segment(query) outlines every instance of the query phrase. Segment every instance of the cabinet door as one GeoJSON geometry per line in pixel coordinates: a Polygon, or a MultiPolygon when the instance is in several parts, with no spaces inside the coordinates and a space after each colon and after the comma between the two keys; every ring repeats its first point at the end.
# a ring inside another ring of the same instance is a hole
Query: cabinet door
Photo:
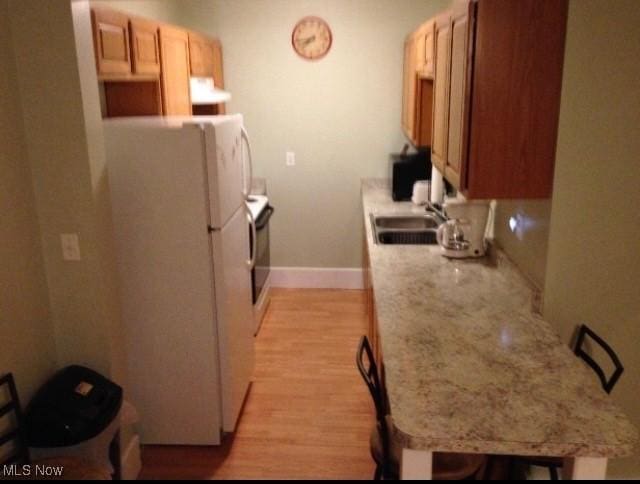
{"type": "Polygon", "coordinates": [[[402,128],[406,136],[409,136],[409,125],[408,121],[409,115],[409,79],[410,81],[409,71],[410,40],[408,38],[404,44],[403,76],[402,108],[402,128]]]}
{"type": "Polygon", "coordinates": [[[424,75],[423,71],[425,66],[425,59],[426,55],[425,50],[425,27],[423,24],[413,35],[414,41],[415,69],[418,76],[419,77],[424,75]]]}
{"type": "Polygon", "coordinates": [[[163,109],[164,115],[191,115],[189,68],[189,41],[187,32],[182,30],[162,25],[159,30],[161,60],[163,109]]]}
{"type": "Polygon", "coordinates": [[[456,5],[452,13],[451,22],[450,92],[447,151],[444,175],[457,189],[461,189],[461,177],[464,171],[467,158],[469,112],[470,96],[470,83],[468,74],[470,69],[469,62],[472,56],[469,50],[473,44],[470,40],[472,33],[469,11],[473,4],[462,3],[456,5]]]}
{"type": "Polygon", "coordinates": [[[205,44],[197,37],[190,33],[189,36],[189,50],[191,75],[195,77],[208,77],[204,63],[205,56],[205,44]]]}
{"type": "Polygon", "coordinates": [[[416,116],[416,87],[417,81],[416,62],[417,58],[415,37],[411,36],[405,43],[404,81],[403,104],[403,127],[405,134],[414,145],[416,144],[415,130],[416,116]]]}
{"type": "Polygon", "coordinates": [[[434,49],[435,45],[435,26],[434,22],[429,22],[425,28],[423,44],[424,42],[424,61],[423,76],[433,78],[435,66],[434,67],[435,57],[434,49]]]}
{"type": "Polygon", "coordinates": [[[220,41],[216,39],[211,42],[213,56],[212,61],[213,59],[213,74],[215,86],[222,89],[224,88],[223,61],[222,53],[222,49],[220,41]]]}
{"type": "Polygon", "coordinates": [[[448,13],[436,18],[434,35],[435,43],[435,61],[434,84],[433,119],[432,151],[431,156],[432,162],[444,175],[447,157],[448,129],[449,99],[450,62],[451,44],[451,21],[450,14],[448,13]]]}
{"type": "Polygon", "coordinates": [[[158,25],[154,23],[139,19],[130,19],[130,26],[131,43],[132,47],[133,73],[145,75],[159,75],[160,71],[160,56],[158,34],[158,25]]]}
{"type": "Polygon", "coordinates": [[[197,34],[189,33],[189,45],[191,69],[191,75],[195,77],[214,77],[214,65],[215,49],[213,41],[197,34]]]}
{"type": "MultiPolygon", "coordinates": [[[[217,88],[224,89],[224,79],[223,66],[222,47],[220,41],[216,39],[212,42],[213,54],[213,71],[214,83],[217,88]]],[[[218,104],[218,114],[225,114],[225,104],[218,104]]]]}
{"type": "Polygon", "coordinates": [[[114,11],[99,9],[92,9],[92,19],[97,72],[99,76],[113,76],[131,74],[131,69],[129,31],[129,22],[127,16],[114,11]]]}
{"type": "Polygon", "coordinates": [[[416,141],[415,146],[420,147],[430,147],[432,144],[432,127],[433,105],[433,80],[422,77],[418,79],[416,87],[416,120],[414,132],[416,141]]]}
{"type": "Polygon", "coordinates": [[[466,195],[470,198],[548,198],[552,192],[564,59],[564,51],[568,4],[567,0],[520,0],[516,1],[484,0],[476,4],[476,11],[473,65],[473,84],[471,106],[471,124],[466,195]]]}

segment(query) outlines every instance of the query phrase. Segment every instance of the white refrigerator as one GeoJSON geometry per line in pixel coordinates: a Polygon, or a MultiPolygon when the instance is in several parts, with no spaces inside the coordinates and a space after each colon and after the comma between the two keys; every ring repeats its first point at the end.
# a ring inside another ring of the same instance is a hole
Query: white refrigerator
{"type": "Polygon", "coordinates": [[[148,444],[220,445],[222,432],[234,431],[251,379],[254,365],[254,337],[251,281],[252,257],[250,253],[249,230],[255,226],[246,203],[251,184],[250,151],[241,115],[203,117],[131,118],[104,121],[107,163],[120,282],[123,323],[128,357],[128,380],[125,384],[126,397],[135,405],[140,416],[141,441],[148,444]]]}

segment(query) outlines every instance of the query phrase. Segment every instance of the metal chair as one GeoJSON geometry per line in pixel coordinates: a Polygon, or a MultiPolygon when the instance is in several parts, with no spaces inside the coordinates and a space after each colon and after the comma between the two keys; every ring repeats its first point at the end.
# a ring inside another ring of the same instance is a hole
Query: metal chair
{"type": "MultiPolygon", "coordinates": [[[[574,349],[575,355],[584,360],[593,370],[599,378],[602,386],[606,393],[610,394],[616,384],[625,370],[620,360],[614,351],[603,339],[587,326],[583,324],[578,328],[576,343],[574,349]],[[595,342],[610,358],[615,368],[614,372],[608,377],[602,368],[587,352],[584,344],[588,341],[595,342]]],[[[559,476],[558,471],[563,467],[563,459],[555,457],[528,457],[521,459],[527,464],[531,466],[548,468],[550,474],[551,480],[559,480],[559,476]]]]}
{"type": "Polygon", "coordinates": [[[624,368],[619,358],[611,347],[599,336],[584,324],[580,326],[574,352],[578,357],[583,359],[594,371],[600,379],[603,388],[609,395],[624,372],[624,368]],[[610,358],[615,368],[614,372],[611,376],[607,377],[604,371],[592,357],[585,351],[584,346],[587,339],[591,340],[599,345],[607,354],[610,358]]]}
{"type": "MultiPolygon", "coordinates": [[[[61,457],[39,460],[35,462],[31,461],[25,429],[24,417],[20,403],[13,375],[10,373],[0,378],[0,419],[7,419],[8,429],[0,434],[0,451],[6,446],[10,448],[5,452],[0,452],[0,481],[3,477],[1,473],[12,466],[28,466],[35,463],[40,466],[57,467],[62,469],[62,478],[66,480],[84,480],[88,479],[95,480],[110,480],[111,476],[105,471],[74,457],[61,457]]],[[[20,476],[7,475],[6,478],[15,478],[20,476]]],[[[34,478],[38,476],[30,476],[34,478]]]]}
{"type": "Polygon", "coordinates": [[[14,425],[9,427],[9,429],[0,435],[0,448],[13,442],[12,450],[6,453],[6,457],[0,461],[0,467],[15,465],[29,465],[30,461],[23,421],[23,416],[14,380],[12,374],[8,374],[0,378],[0,398],[2,398],[5,391],[8,391],[8,401],[2,405],[3,399],[0,402],[0,419],[4,419],[8,415],[13,414],[14,425]]]}
{"type": "Polygon", "coordinates": [[[380,443],[375,450],[373,445],[371,445],[372,456],[376,462],[376,468],[374,476],[374,480],[378,480],[391,474],[393,470],[391,464],[389,442],[389,435],[386,416],[388,412],[383,390],[380,383],[378,370],[368,338],[363,336],[358,347],[356,362],[360,373],[367,386],[373,400],[376,412],[376,427],[373,432],[377,435],[375,440],[380,443]]]}
{"type": "MultiPolygon", "coordinates": [[[[370,445],[371,454],[376,464],[374,480],[387,479],[398,479],[400,472],[400,462],[402,449],[390,439],[390,431],[394,426],[389,412],[384,390],[381,385],[378,370],[368,338],[364,335],[360,341],[357,353],[356,362],[359,370],[371,394],[376,410],[376,425],[371,434],[370,445]]],[[[488,460],[485,455],[469,454],[437,453],[434,457],[433,480],[459,480],[472,478],[482,473],[488,460]]]]}

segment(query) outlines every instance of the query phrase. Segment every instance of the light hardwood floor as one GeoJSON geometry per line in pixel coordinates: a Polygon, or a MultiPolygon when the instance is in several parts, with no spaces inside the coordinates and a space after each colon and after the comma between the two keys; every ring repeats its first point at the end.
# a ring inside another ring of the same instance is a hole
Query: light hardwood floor
{"type": "Polygon", "coordinates": [[[355,353],[360,336],[366,332],[366,300],[364,291],[312,290],[291,290],[279,289],[273,291],[272,300],[256,342],[256,372],[236,434],[226,439],[222,447],[144,447],[143,452],[143,468],[141,479],[209,479],[268,478],[371,479],[374,468],[369,452],[369,436],[374,420],[373,404],[355,366],[355,353]]]}

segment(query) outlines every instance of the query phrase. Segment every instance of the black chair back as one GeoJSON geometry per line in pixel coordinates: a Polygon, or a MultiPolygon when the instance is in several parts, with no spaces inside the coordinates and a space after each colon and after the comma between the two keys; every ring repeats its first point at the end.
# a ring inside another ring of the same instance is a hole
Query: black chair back
{"type": "Polygon", "coordinates": [[[8,430],[0,430],[0,470],[6,465],[22,465],[30,463],[23,416],[13,375],[10,373],[0,378],[0,422],[2,422],[2,429],[8,426],[8,430]],[[11,448],[4,453],[2,450],[6,446],[11,448]],[[10,419],[10,414],[13,414],[12,422],[10,419]],[[11,421],[12,425],[7,424],[11,421]]]}
{"type": "Polygon", "coordinates": [[[388,475],[391,470],[387,467],[391,465],[389,431],[386,418],[388,411],[384,391],[380,382],[378,370],[368,338],[364,335],[360,341],[356,357],[356,361],[359,371],[367,386],[372,397],[376,411],[377,430],[379,434],[381,442],[383,455],[383,462],[377,464],[375,481],[381,477],[388,475]]]}
{"type": "Polygon", "coordinates": [[[357,365],[360,373],[368,388],[374,402],[376,410],[376,417],[379,422],[384,419],[387,414],[386,401],[384,397],[384,392],[380,383],[378,370],[368,338],[364,335],[360,341],[357,354],[357,365]]]}
{"type": "Polygon", "coordinates": [[[581,325],[579,329],[578,336],[574,352],[579,357],[583,359],[595,372],[598,376],[605,391],[610,393],[620,378],[624,370],[619,358],[610,346],[599,336],[592,330],[585,325],[581,325]],[[613,374],[607,377],[604,371],[601,367],[584,349],[584,345],[587,338],[600,346],[605,351],[612,361],[615,367],[613,374]]]}

